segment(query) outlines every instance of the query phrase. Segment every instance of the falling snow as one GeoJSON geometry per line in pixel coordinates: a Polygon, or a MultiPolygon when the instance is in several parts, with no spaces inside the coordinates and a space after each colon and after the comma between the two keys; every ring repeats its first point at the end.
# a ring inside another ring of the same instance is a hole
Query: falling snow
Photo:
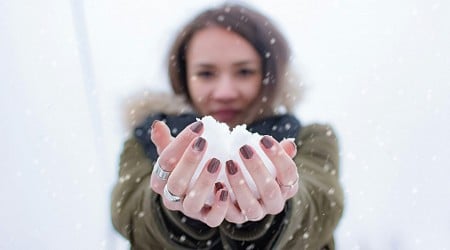
{"type": "MultiPolygon", "coordinates": [[[[369,1],[363,5],[356,1],[343,5],[338,1],[321,1],[321,6],[286,4],[279,14],[274,8],[274,18],[282,22],[297,56],[296,62],[306,86],[304,102],[300,106],[300,117],[305,126],[312,121],[332,122],[338,137],[341,152],[339,178],[343,181],[346,200],[343,219],[338,226],[336,242],[340,249],[446,249],[444,242],[450,234],[450,209],[448,185],[450,154],[448,125],[450,66],[448,26],[448,1],[404,1],[399,5],[388,1],[369,1]],[[299,13],[319,13],[321,17],[301,14],[302,23],[289,21],[299,13]],[[350,20],[358,20],[347,25],[350,20]]],[[[117,181],[117,161],[127,127],[121,117],[124,97],[143,88],[152,90],[144,92],[146,97],[163,86],[164,79],[147,79],[149,67],[125,67],[118,62],[126,62],[130,65],[150,65],[164,61],[159,56],[161,39],[155,39],[155,32],[148,32],[148,26],[136,24],[161,22],[172,9],[151,15],[131,16],[118,19],[114,12],[103,15],[105,22],[98,22],[97,14],[107,8],[121,10],[120,2],[94,2],[85,6],[90,33],[98,35],[89,37],[96,79],[87,78],[95,87],[86,89],[81,75],[84,61],[79,58],[88,52],[78,50],[73,17],[55,5],[50,16],[48,4],[31,4],[27,10],[20,7],[21,1],[6,0],[2,2],[3,12],[0,37],[7,38],[0,47],[1,63],[5,69],[1,76],[4,123],[2,129],[5,142],[14,142],[16,146],[5,144],[2,149],[5,156],[5,185],[19,189],[4,188],[2,196],[17,206],[4,207],[3,224],[8,226],[1,244],[6,249],[54,249],[63,243],[79,250],[91,246],[103,249],[129,249],[115,244],[121,237],[111,226],[107,212],[112,183],[117,181]],[[100,132],[105,134],[100,149],[94,148],[92,135],[100,132]],[[126,30],[127,35],[140,39],[126,39],[129,44],[123,44],[124,39],[109,39],[126,30]],[[53,228],[73,233],[72,237],[54,237],[53,228]],[[99,111],[88,105],[86,96],[99,101],[99,111]],[[29,13],[35,17],[29,26],[19,21],[29,13]],[[158,52],[142,53],[146,49],[134,42],[145,43],[158,52]],[[110,53],[119,47],[127,53],[110,53]],[[112,23],[117,32],[107,32],[112,23]],[[101,164],[92,164],[99,158],[101,164]],[[97,116],[101,121],[91,120],[97,116]]],[[[118,181],[139,183],[144,179],[122,176],[118,181]]],[[[332,175],[339,174],[332,166],[323,165],[323,170],[332,175]]],[[[257,6],[271,11],[271,3],[262,1],[257,6]]],[[[131,160],[122,164],[123,168],[136,167],[131,160]]],[[[147,10],[155,8],[150,2],[138,9],[147,10]]],[[[124,115],[137,116],[139,111],[132,109],[124,115]]],[[[113,205],[118,212],[123,204],[120,200],[113,205]]],[[[187,2],[177,4],[181,10],[191,4],[187,2]]],[[[268,42],[272,45],[282,42],[271,38],[268,42]]],[[[264,84],[270,84],[270,76],[264,76],[264,84]]],[[[173,29],[173,22],[161,30],[173,29]]],[[[337,209],[338,203],[331,201],[330,206],[337,209]]],[[[70,8],[80,5],[74,0],[70,8]]],[[[170,63],[177,64],[173,55],[170,63]]],[[[136,125],[136,117],[129,122],[136,125]]],[[[326,136],[334,136],[328,130],[326,136]]]]}

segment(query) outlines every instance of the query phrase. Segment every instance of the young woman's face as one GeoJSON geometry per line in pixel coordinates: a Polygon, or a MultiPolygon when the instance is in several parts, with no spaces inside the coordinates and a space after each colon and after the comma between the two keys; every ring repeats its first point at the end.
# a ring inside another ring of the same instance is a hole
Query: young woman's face
{"type": "Polygon", "coordinates": [[[239,124],[255,114],[249,114],[248,107],[254,102],[258,95],[261,88],[262,78],[262,67],[261,59],[257,52],[248,41],[235,33],[219,27],[210,27],[199,31],[194,35],[190,42],[186,53],[187,57],[187,79],[189,92],[194,106],[201,115],[212,115],[216,120],[227,123],[230,127],[239,124]]]}

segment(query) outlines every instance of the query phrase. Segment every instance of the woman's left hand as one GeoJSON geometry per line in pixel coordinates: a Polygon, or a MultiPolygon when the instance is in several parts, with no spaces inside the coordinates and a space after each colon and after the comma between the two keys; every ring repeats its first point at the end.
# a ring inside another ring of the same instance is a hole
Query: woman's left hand
{"type": "Polygon", "coordinates": [[[296,155],[297,151],[296,144],[292,141],[287,139],[280,142],[269,136],[263,136],[260,142],[261,147],[265,153],[272,162],[276,170],[276,177],[272,176],[265,166],[263,162],[254,149],[250,145],[245,145],[240,148],[240,155],[249,173],[252,177],[256,185],[260,198],[254,196],[252,191],[248,185],[238,163],[230,160],[226,162],[227,176],[236,198],[236,204],[229,206],[225,219],[230,222],[235,223],[243,223],[249,221],[257,221],[262,219],[268,214],[278,214],[283,210],[286,201],[297,193],[298,189],[298,180],[299,178],[296,165],[292,158],[296,155]]]}

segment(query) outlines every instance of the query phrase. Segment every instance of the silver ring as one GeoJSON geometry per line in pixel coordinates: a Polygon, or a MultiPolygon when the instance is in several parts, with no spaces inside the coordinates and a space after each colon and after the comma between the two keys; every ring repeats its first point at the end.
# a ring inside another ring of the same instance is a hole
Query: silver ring
{"type": "Polygon", "coordinates": [[[172,194],[168,189],[167,185],[165,185],[164,188],[164,193],[165,199],[166,197],[169,201],[173,202],[177,202],[181,201],[182,198],[179,196],[172,194]]]}
{"type": "Polygon", "coordinates": [[[291,184],[281,184],[278,180],[277,178],[277,181],[280,187],[291,189],[299,182],[299,177],[297,174],[297,177],[295,181],[291,184]]]}
{"type": "Polygon", "coordinates": [[[157,176],[159,178],[164,181],[168,179],[168,178],[171,173],[171,171],[167,171],[161,168],[161,165],[159,163],[159,157],[155,164],[155,173],[157,176]]]}

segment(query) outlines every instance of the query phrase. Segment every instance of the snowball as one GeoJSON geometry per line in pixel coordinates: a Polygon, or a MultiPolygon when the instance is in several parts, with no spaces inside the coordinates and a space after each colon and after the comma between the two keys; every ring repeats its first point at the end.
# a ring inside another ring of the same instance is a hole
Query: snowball
{"type": "MultiPolygon", "coordinates": [[[[227,124],[216,121],[212,116],[206,116],[201,119],[204,126],[204,131],[202,136],[208,143],[205,153],[191,181],[190,186],[194,184],[208,160],[214,157],[220,160],[221,164],[221,168],[216,182],[221,182],[225,184],[228,190],[231,199],[235,200],[234,193],[227,178],[225,164],[227,160],[232,160],[239,165],[239,168],[242,172],[249,187],[255,196],[259,198],[259,193],[254,182],[240,157],[239,150],[242,146],[246,144],[251,146],[259,156],[270,173],[275,177],[276,173],[275,169],[272,163],[261,148],[260,143],[261,135],[257,133],[252,133],[247,130],[245,125],[239,125],[231,130],[227,124]]],[[[212,187],[210,196],[206,203],[211,204],[214,199],[214,190],[212,187]]]]}

